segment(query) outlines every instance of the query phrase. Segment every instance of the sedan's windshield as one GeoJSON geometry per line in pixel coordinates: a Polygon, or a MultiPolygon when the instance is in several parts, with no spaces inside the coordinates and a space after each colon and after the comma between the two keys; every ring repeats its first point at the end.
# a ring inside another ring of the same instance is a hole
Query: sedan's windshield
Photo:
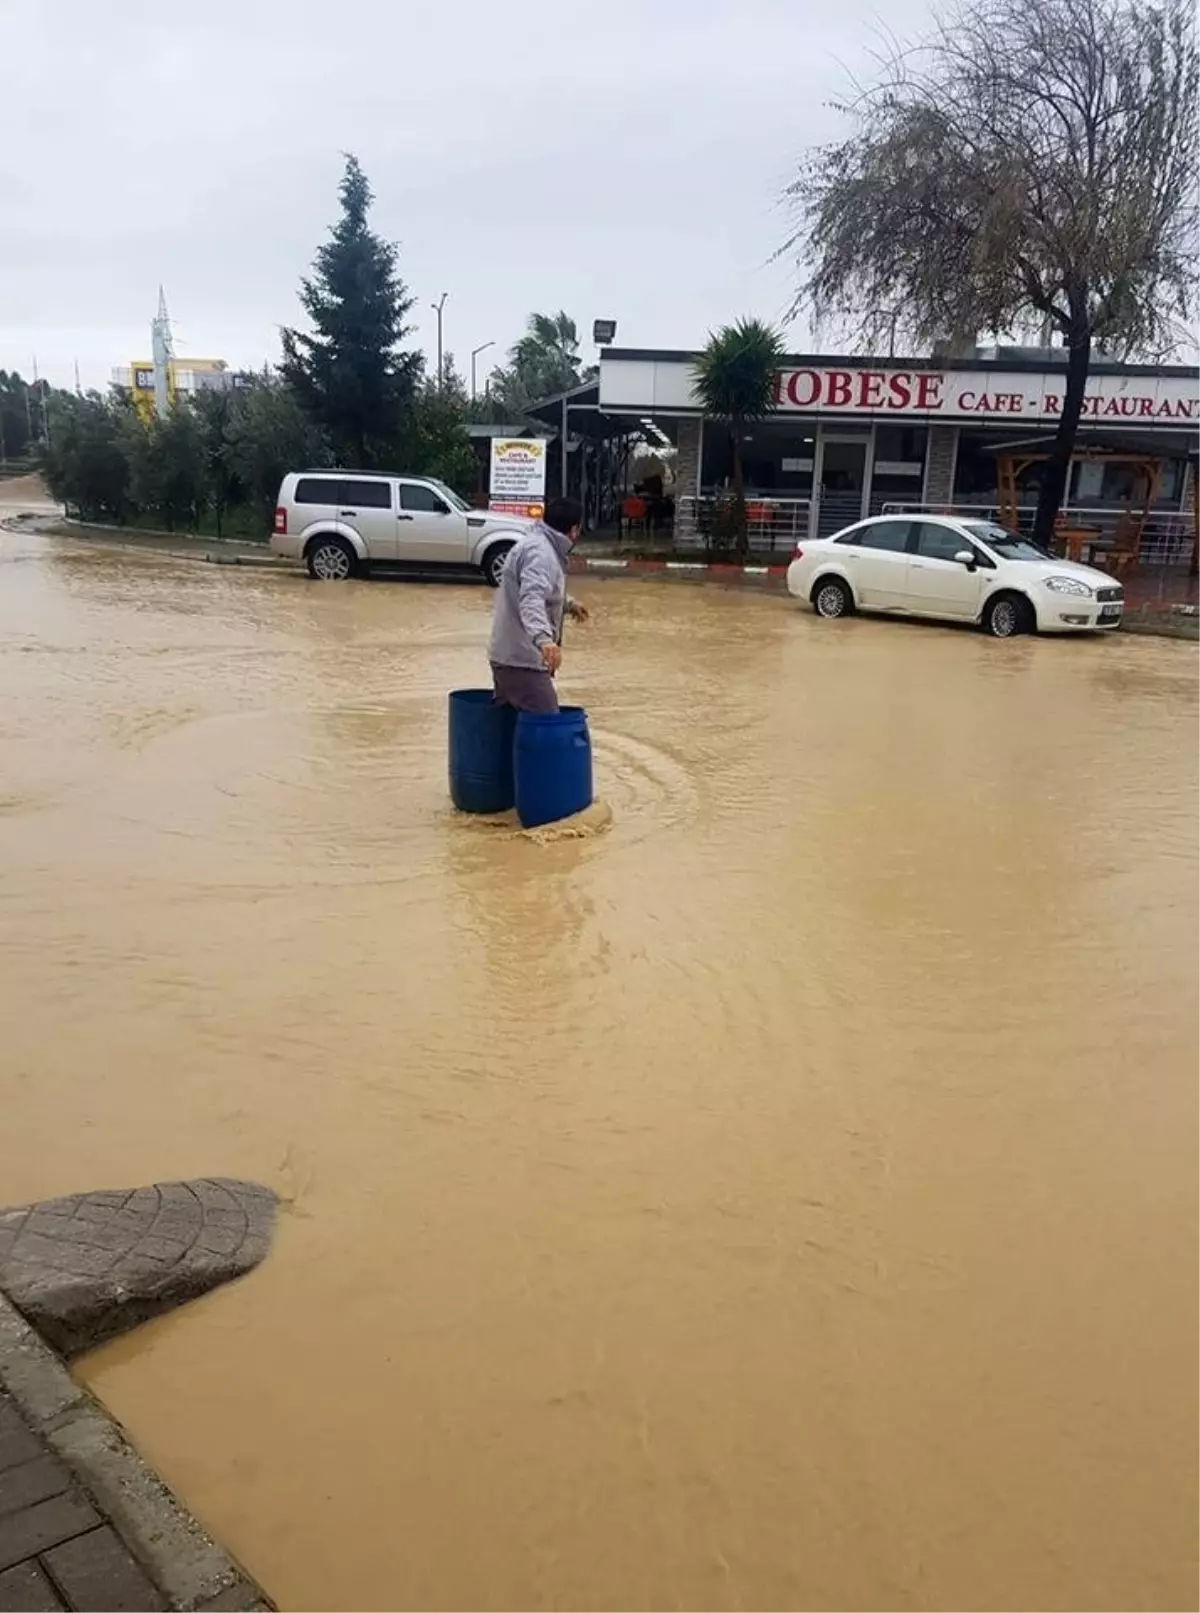
{"type": "Polygon", "coordinates": [[[470,507],[464,500],[445,483],[436,479],[431,479],[432,483],[450,504],[452,508],[462,512],[468,511],[470,507]]]}
{"type": "Polygon", "coordinates": [[[1043,561],[1050,558],[1047,552],[1028,540],[1012,534],[995,523],[986,521],[964,521],[963,525],[973,536],[983,541],[1003,559],[1019,561],[1043,561]]]}

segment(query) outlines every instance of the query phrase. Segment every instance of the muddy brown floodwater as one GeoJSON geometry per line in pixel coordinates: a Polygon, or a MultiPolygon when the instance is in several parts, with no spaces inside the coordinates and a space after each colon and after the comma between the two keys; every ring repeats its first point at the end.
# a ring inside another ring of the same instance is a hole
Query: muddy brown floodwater
{"type": "Polygon", "coordinates": [[[490,596],[479,587],[374,583],[341,587],[0,535],[1,1201],[219,1171],[272,1181],[289,1201],[273,1254],[254,1276],[85,1359],[79,1370],[167,1477],[287,1608],[1184,1608],[1195,1602],[1197,678],[1191,646],[1142,638],[996,643],[967,632],[882,622],[820,623],[782,599],[638,583],[589,587],[596,620],[569,642],[566,686],[593,714],[598,787],[615,814],[608,835],[543,847],[482,832],[447,809],[444,693],[479,680],[490,596]]]}

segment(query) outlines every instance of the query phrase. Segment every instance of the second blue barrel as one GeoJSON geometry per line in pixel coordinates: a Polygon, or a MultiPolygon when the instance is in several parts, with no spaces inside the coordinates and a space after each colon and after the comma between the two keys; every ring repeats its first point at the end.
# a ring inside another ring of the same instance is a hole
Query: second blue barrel
{"type": "Polygon", "coordinates": [[[519,820],[524,828],[532,828],[575,814],[591,804],[593,797],[592,754],[586,712],[580,707],[564,707],[554,714],[520,713],[517,720],[514,759],[515,804],[519,820]]]}
{"type": "Polygon", "coordinates": [[[449,790],[455,806],[462,811],[474,813],[501,813],[514,806],[513,754],[516,713],[512,708],[496,704],[491,689],[468,689],[453,691],[449,697],[449,790]]]}

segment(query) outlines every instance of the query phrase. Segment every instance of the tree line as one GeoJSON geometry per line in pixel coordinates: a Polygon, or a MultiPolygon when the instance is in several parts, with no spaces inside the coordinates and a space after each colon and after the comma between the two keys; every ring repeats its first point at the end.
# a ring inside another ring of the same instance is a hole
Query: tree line
{"type": "Polygon", "coordinates": [[[0,414],[10,458],[33,452],[53,495],[86,520],[260,536],[268,530],[281,478],[298,467],[388,468],[439,477],[469,497],[475,492],[480,469],[464,427],[473,419],[520,423],[531,404],[584,378],[575,326],[569,316],[535,314],[480,399],[470,400],[451,354],[445,357],[440,375],[430,374],[422,351],[408,345],[413,298],[400,276],[397,248],[370,229],[371,188],[356,158],[348,156],[339,188],[340,212],[298,292],[308,329],[284,328],[280,366],[237,379],[237,385],[176,397],[166,417],[146,416],[125,389],[79,394],[45,388],[28,408],[31,391],[19,377],[0,376],[0,414]]]}

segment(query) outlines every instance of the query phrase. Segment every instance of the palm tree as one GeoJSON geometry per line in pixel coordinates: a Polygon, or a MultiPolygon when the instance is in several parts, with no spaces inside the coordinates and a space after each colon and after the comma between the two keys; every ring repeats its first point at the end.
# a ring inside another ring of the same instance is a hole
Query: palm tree
{"type": "Polygon", "coordinates": [[[556,313],[531,313],[524,335],[512,351],[513,365],[534,399],[550,397],[557,392],[568,392],[582,380],[579,364],[579,335],[573,318],[561,309],[556,313]]]}
{"type": "Polygon", "coordinates": [[[743,319],[712,334],[696,361],[694,388],[706,415],[727,422],[731,437],[734,498],[734,519],[737,553],[744,555],[747,549],[747,533],[743,455],[743,441],[747,424],[771,414],[775,406],[775,379],[784,352],[779,334],[771,327],[755,319],[743,319]]]}

